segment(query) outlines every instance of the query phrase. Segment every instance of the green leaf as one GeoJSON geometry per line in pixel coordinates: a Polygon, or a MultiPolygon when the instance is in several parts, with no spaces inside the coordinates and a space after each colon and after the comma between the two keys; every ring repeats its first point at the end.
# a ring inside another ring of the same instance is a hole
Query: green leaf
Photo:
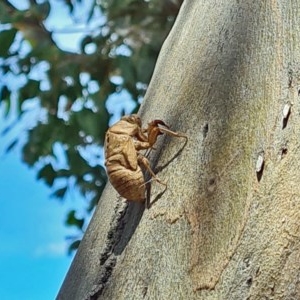
{"type": "Polygon", "coordinates": [[[73,251],[77,250],[80,244],[81,240],[77,240],[73,242],[69,245],[68,250],[68,254],[70,255],[73,251]]]}
{"type": "Polygon", "coordinates": [[[39,93],[40,82],[36,80],[30,79],[29,79],[25,85],[20,90],[20,99],[22,103],[24,100],[36,97],[39,93]]]}
{"type": "Polygon", "coordinates": [[[37,178],[40,179],[44,179],[46,183],[48,186],[52,186],[56,177],[56,172],[53,168],[51,164],[49,164],[51,163],[47,164],[42,168],[39,171],[37,175],[37,178]]]}
{"type": "Polygon", "coordinates": [[[57,197],[55,198],[63,199],[68,189],[67,185],[66,187],[61,188],[56,190],[56,191],[51,194],[52,197],[57,197]]]}
{"type": "Polygon", "coordinates": [[[68,213],[66,221],[66,225],[70,226],[74,226],[80,229],[81,230],[84,224],[84,218],[77,218],[76,215],[76,211],[74,210],[72,210],[68,213]]]}
{"type": "Polygon", "coordinates": [[[14,40],[17,30],[13,28],[12,29],[6,30],[1,31],[0,34],[0,56],[5,58],[9,57],[9,49],[14,40]]]}
{"type": "Polygon", "coordinates": [[[6,85],[3,85],[0,92],[0,101],[2,101],[10,98],[11,91],[10,93],[10,91],[6,85]]]}
{"type": "Polygon", "coordinates": [[[0,102],[5,102],[5,105],[3,110],[4,114],[4,117],[7,117],[10,111],[11,106],[10,95],[11,97],[11,92],[6,85],[3,85],[0,91],[0,102]]]}

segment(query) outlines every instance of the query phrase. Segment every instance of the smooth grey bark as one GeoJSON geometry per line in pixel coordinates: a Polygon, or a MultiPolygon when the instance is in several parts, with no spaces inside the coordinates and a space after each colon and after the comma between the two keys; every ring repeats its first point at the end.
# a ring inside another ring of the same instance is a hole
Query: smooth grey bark
{"type": "Polygon", "coordinates": [[[174,129],[185,133],[190,137],[186,146],[181,139],[163,136],[151,158],[152,165],[161,179],[168,182],[168,189],[163,194],[163,187],[156,183],[152,184],[149,210],[139,203],[129,203],[118,198],[117,194],[108,184],[59,293],[58,299],[263,299],[300,299],[299,275],[300,241],[300,110],[299,103],[300,71],[300,1],[271,1],[235,0],[213,1],[185,0],[177,20],[161,51],[153,77],[140,112],[145,123],[153,119],[162,119],[174,129]]]}

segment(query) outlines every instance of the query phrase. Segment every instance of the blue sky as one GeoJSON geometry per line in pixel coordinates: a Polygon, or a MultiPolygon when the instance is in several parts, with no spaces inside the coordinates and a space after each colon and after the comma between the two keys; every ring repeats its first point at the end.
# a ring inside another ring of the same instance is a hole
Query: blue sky
{"type": "MultiPolygon", "coordinates": [[[[15,151],[7,155],[1,154],[0,167],[0,205],[1,209],[0,228],[0,283],[0,299],[6,300],[23,299],[54,299],[56,294],[70,264],[72,258],[66,255],[67,244],[65,238],[71,231],[63,225],[66,212],[71,204],[69,200],[64,204],[49,198],[50,190],[41,182],[37,182],[35,171],[27,168],[20,160],[19,154],[15,151]]],[[[3,124],[1,119],[0,132],[3,124]]]]}
{"type": "MultiPolygon", "coordinates": [[[[66,236],[76,232],[65,226],[64,221],[69,208],[82,207],[83,200],[75,190],[63,203],[50,197],[51,191],[43,182],[36,180],[36,170],[30,169],[22,163],[20,149],[19,147],[5,155],[5,149],[16,135],[23,135],[25,127],[18,126],[6,136],[0,136],[0,209],[1,214],[0,223],[0,299],[5,300],[23,299],[36,300],[47,300],[54,299],[59,289],[73,257],[67,255],[67,245],[66,236]]],[[[76,50],[81,34],[79,29],[84,27],[78,22],[74,31],[73,21],[68,15],[66,7],[59,1],[54,0],[50,2],[55,6],[46,23],[49,28],[58,32],[62,29],[62,33],[55,34],[54,37],[59,46],[67,50],[76,50]]],[[[3,113],[5,106],[0,104],[0,133],[16,118],[12,112],[6,119],[3,113]]],[[[26,8],[26,1],[11,0],[20,8],[26,8]]],[[[84,16],[84,8],[80,13],[84,16]]],[[[85,1],[86,6],[90,1],[85,1]]]]}

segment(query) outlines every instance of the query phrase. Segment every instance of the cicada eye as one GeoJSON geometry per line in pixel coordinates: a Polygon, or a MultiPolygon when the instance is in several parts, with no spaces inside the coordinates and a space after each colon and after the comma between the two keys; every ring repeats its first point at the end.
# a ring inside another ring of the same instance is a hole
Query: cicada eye
{"type": "Polygon", "coordinates": [[[130,117],[130,121],[128,122],[135,124],[136,124],[141,127],[141,121],[140,117],[136,114],[132,114],[130,117]]]}

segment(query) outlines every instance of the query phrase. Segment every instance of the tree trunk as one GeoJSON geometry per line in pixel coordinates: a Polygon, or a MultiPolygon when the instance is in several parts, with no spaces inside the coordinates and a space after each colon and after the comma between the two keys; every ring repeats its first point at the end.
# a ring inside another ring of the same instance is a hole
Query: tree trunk
{"type": "Polygon", "coordinates": [[[149,209],[138,203],[129,203],[120,199],[110,185],[106,188],[57,299],[264,299],[300,299],[300,225],[300,107],[299,97],[300,75],[300,1],[238,0],[209,1],[185,0],[175,24],[163,47],[148,91],[140,112],[144,124],[153,119],[163,119],[173,130],[187,133],[189,140],[185,146],[183,139],[163,135],[150,160],[159,178],[169,184],[165,192],[160,184],[152,182],[149,209]]]}

